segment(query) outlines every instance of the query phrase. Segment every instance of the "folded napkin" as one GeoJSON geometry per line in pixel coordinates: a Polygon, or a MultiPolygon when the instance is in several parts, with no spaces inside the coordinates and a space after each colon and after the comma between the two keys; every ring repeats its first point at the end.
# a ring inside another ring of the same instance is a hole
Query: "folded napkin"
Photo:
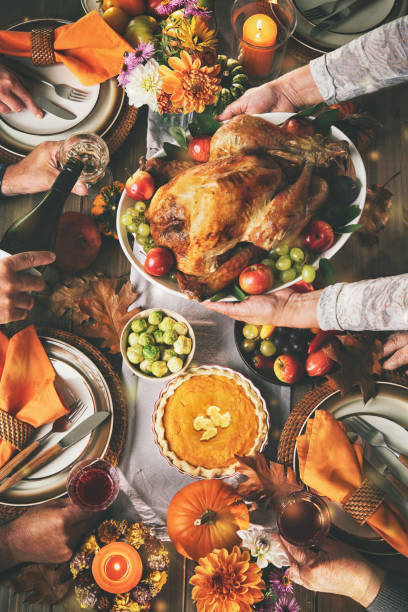
{"type": "MultiPolygon", "coordinates": [[[[116,75],[120,72],[123,61],[123,54],[127,51],[132,51],[132,47],[106,23],[95,9],[76,22],[58,27],[54,33],[54,49],[56,61],[64,63],[67,67],[79,80],[85,86],[91,86],[102,82],[116,75]]],[[[31,32],[12,31],[0,31],[0,53],[7,55],[26,57],[31,57],[31,32]]]]}
{"type": "MultiPolygon", "coordinates": [[[[37,335],[33,326],[29,326],[16,334],[9,340],[0,331],[0,410],[7,412],[19,420],[27,423],[35,428],[52,421],[68,412],[54,388],[55,372],[37,335]]],[[[6,463],[16,449],[11,443],[0,439],[0,467],[6,463]]]]}
{"type": "MultiPolygon", "coordinates": [[[[344,505],[362,485],[364,480],[363,467],[363,451],[360,445],[350,443],[344,425],[336,420],[332,414],[322,410],[316,410],[314,418],[308,420],[305,434],[297,437],[297,447],[300,475],[303,482],[319,494],[344,505]]],[[[370,516],[366,519],[366,523],[378,533],[394,548],[404,555],[408,557],[408,521],[385,499],[370,516]]]]}

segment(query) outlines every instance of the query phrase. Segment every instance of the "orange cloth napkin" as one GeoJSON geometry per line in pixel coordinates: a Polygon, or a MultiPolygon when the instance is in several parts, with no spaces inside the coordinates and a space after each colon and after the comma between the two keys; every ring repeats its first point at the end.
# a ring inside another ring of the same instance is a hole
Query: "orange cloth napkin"
{"type": "MultiPolygon", "coordinates": [[[[91,86],[102,82],[120,73],[124,52],[133,50],[131,46],[106,23],[95,9],[74,23],[58,27],[55,31],[54,49],[56,60],[65,64],[70,71],[77,77],[84,86],[91,86]]],[[[0,31],[0,53],[8,55],[24,57],[31,57],[31,45],[30,32],[10,31],[0,31]]]]}
{"type": "MultiPolygon", "coordinates": [[[[297,437],[297,447],[300,475],[303,482],[319,494],[339,503],[345,503],[361,485],[364,478],[362,470],[363,462],[363,451],[360,445],[350,443],[344,425],[336,420],[332,414],[322,410],[316,410],[314,418],[308,420],[305,434],[297,437]]],[[[408,523],[395,507],[385,500],[367,520],[368,524],[398,551],[408,557],[408,523]]]]}
{"type": "MultiPolygon", "coordinates": [[[[5,411],[36,428],[52,421],[68,412],[58,395],[54,386],[55,372],[33,326],[29,326],[16,334],[9,340],[0,331],[0,409],[5,411]]],[[[4,465],[16,450],[14,446],[4,440],[0,440],[0,466],[4,465]]]]}

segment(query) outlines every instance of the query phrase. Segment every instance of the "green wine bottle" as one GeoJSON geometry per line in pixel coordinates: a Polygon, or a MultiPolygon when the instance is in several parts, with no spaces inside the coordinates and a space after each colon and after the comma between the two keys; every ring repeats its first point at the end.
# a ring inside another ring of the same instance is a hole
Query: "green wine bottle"
{"type": "Polygon", "coordinates": [[[84,163],[73,156],[67,162],[49,191],[38,205],[12,224],[5,233],[0,243],[0,249],[12,254],[28,251],[53,251],[57,233],[59,220],[66,200],[82,171],[84,163]]]}

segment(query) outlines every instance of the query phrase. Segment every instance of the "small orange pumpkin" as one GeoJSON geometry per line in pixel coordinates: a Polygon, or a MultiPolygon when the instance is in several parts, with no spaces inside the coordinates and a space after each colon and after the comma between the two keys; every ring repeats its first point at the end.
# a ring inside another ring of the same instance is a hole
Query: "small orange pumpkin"
{"type": "Polygon", "coordinates": [[[167,524],[169,536],[178,552],[189,559],[197,560],[215,549],[226,548],[230,550],[241,541],[236,532],[241,529],[246,530],[249,525],[249,512],[241,496],[230,486],[219,480],[209,479],[191,483],[179,491],[173,498],[170,504],[167,515],[167,524]]]}

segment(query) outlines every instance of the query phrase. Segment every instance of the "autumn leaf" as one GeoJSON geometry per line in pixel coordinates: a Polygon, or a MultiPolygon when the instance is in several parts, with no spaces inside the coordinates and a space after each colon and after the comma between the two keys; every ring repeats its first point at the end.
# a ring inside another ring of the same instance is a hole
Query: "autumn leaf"
{"type": "Polygon", "coordinates": [[[75,332],[86,337],[100,339],[100,347],[108,349],[111,354],[120,353],[120,336],[124,326],[140,309],[133,309],[128,311],[129,306],[135,301],[137,294],[133,291],[130,281],[126,282],[119,290],[121,278],[110,278],[103,275],[87,275],[81,278],[70,279],[54,291],[50,297],[50,306],[53,314],[60,317],[70,310],[75,332]]]}
{"type": "Polygon", "coordinates": [[[336,390],[339,390],[342,397],[351,392],[353,386],[359,386],[365,402],[369,399],[374,396],[376,391],[374,375],[380,375],[382,370],[380,361],[383,352],[382,343],[372,335],[366,334],[346,334],[332,339],[331,342],[322,349],[330,359],[334,360],[340,367],[340,369],[329,373],[326,377],[331,387],[336,390]]]}
{"type": "Polygon", "coordinates": [[[388,223],[390,214],[392,193],[385,186],[401,172],[397,172],[383,185],[372,185],[367,190],[366,200],[362,215],[359,221],[362,227],[356,231],[363,246],[373,246],[379,242],[378,234],[388,223]]]}
{"type": "Polygon", "coordinates": [[[68,563],[58,565],[46,564],[36,564],[24,566],[16,578],[11,581],[10,586],[18,593],[27,593],[26,602],[31,603],[37,603],[45,605],[51,605],[56,603],[63,599],[70,589],[72,584],[68,563]]]}

